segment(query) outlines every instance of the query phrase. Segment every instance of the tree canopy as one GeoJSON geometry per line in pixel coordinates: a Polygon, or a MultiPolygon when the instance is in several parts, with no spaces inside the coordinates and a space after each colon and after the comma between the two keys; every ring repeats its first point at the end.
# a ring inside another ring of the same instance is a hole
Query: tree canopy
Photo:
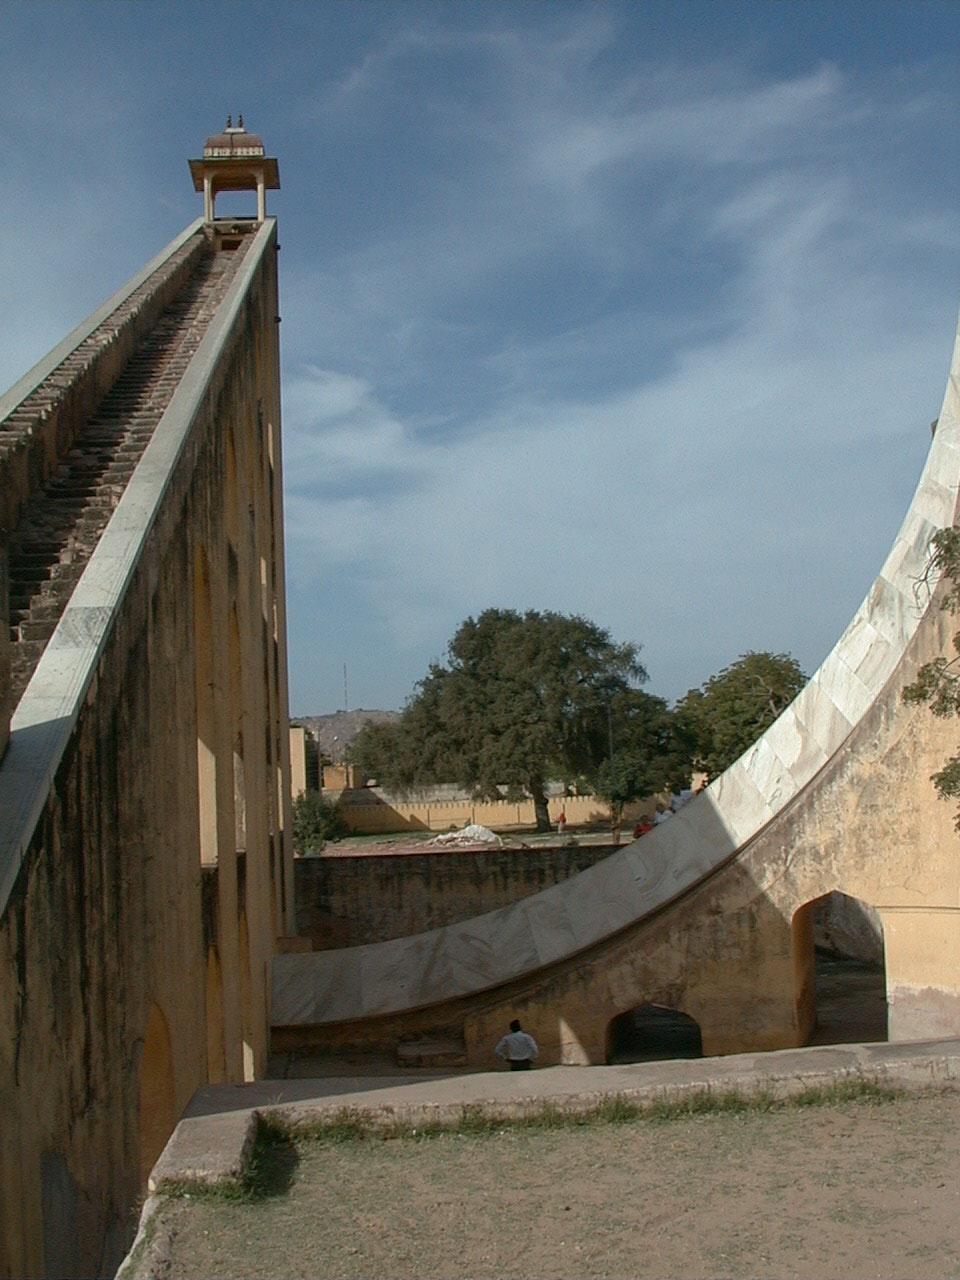
{"type": "Polygon", "coordinates": [[[687,744],[693,762],[711,777],[716,777],[744,752],[782,712],[803,688],[807,679],[797,661],[790,654],[750,651],[697,688],[690,690],[676,705],[676,732],[687,744]]]}
{"type": "Polygon", "coordinates": [[[691,768],[691,745],[665,700],[640,690],[631,690],[612,705],[609,727],[614,749],[601,761],[593,779],[597,794],[610,803],[613,822],[618,827],[624,806],[639,798],[664,790],[679,791],[689,785],[691,768]]]}
{"type": "Polygon", "coordinates": [[[486,797],[530,795],[534,800],[539,830],[549,828],[545,784],[551,778],[595,777],[608,752],[608,712],[623,720],[646,675],[634,644],[615,644],[608,632],[580,616],[548,612],[490,609],[462,623],[449,643],[446,664],[433,663],[395,724],[366,727],[351,744],[351,758],[387,787],[401,792],[440,781],[457,782],[486,797]]]}

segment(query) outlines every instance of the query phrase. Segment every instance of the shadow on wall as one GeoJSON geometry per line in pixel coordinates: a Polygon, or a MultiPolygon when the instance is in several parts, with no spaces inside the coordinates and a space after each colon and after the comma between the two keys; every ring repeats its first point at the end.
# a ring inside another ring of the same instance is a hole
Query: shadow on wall
{"type": "Polygon", "coordinates": [[[141,1186],[145,1188],[149,1174],[177,1122],[170,1040],[166,1019],[157,1004],[152,1003],[148,1017],[140,1068],[140,1156],[139,1163],[141,1186]]]}

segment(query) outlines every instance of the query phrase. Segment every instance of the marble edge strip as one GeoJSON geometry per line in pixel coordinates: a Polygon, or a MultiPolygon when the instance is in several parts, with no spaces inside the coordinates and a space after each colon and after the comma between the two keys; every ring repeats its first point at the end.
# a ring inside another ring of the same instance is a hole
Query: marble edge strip
{"type": "MultiPolygon", "coordinates": [[[[229,340],[250,280],[254,277],[275,228],[275,219],[267,219],[260,227],[140,459],[62,615],[13,714],[8,748],[0,764],[0,917],[5,910],[23,858],[84,701],[96,679],[96,669],[116,609],[137,566],[221,353],[229,340]]],[[[153,269],[197,229],[195,222],[154,261],[153,269]]]]}
{"type": "Polygon", "coordinates": [[[411,1010],[492,988],[581,951],[660,908],[708,876],[753,838],[810,784],[881,693],[930,606],[930,596],[918,595],[917,585],[928,563],[931,534],[956,520],[960,466],[960,334],[958,330],[938,426],[908,511],[880,573],[836,645],[797,698],[751,748],[681,812],[637,842],[573,877],[538,894],[483,915],[422,934],[340,950],[274,956],[273,963],[273,1025],[320,1025],[411,1010]],[[632,878],[636,890],[625,890],[632,914],[625,920],[611,889],[621,896],[632,878]]]}
{"type": "Polygon", "coordinates": [[[151,260],[44,356],[6,391],[0,397],[0,423],[11,413],[84,341],[184,244],[204,226],[202,216],[190,224],[151,260]]]}

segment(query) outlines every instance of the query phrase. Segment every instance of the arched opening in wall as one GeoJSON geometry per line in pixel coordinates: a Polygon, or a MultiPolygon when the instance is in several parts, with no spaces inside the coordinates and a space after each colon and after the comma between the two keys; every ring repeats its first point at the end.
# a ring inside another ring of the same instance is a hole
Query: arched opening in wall
{"type": "Polygon", "coordinates": [[[241,911],[239,921],[240,978],[241,998],[241,1025],[243,1060],[243,1077],[246,1082],[256,1079],[256,1058],[253,1031],[252,987],[250,966],[249,938],[246,911],[241,911]]]}
{"type": "Polygon", "coordinates": [[[246,780],[244,746],[244,712],[240,639],[236,607],[232,605],[230,616],[229,643],[232,731],[232,757],[235,827],[235,849],[239,853],[247,850],[246,780]]]}
{"type": "Polygon", "coordinates": [[[208,1079],[212,1084],[227,1080],[224,1028],[222,972],[217,948],[215,944],[209,947],[206,974],[206,1026],[208,1079]]]}
{"type": "Polygon", "coordinates": [[[887,1037],[887,1006],[882,922],[876,911],[865,902],[835,890],[799,907],[791,924],[798,1026],[802,1044],[830,1044],[885,1041],[887,1037]]]}
{"type": "Polygon", "coordinates": [[[631,1009],[614,1017],[608,1025],[606,1033],[606,1063],[610,1065],[680,1058],[693,1058],[702,1056],[702,1040],[700,1027],[693,1018],[681,1012],[653,1004],[646,1004],[631,1009]]]}
{"type": "Polygon", "coordinates": [[[139,1094],[139,1168],[141,1185],[145,1186],[153,1166],[174,1129],[177,1120],[172,1059],[169,1034],[166,1020],[158,1005],[153,1002],[149,1012],[140,1065],[139,1094]]]}
{"type": "Polygon", "coordinates": [[[203,547],[197,547],[194,558],[194,636],[197,736],[197,767],[200,859],[203,866],[214,866],[218,863],[214,673],[211,597],[207,560],[203,547]]]}

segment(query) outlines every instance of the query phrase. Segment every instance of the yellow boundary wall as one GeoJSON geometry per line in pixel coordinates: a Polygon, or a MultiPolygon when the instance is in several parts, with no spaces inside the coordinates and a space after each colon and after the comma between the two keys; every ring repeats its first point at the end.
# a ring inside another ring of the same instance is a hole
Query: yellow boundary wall
{"type": "MultiPolygon", "coordinates": [[[[416,830],[442,831],[475,823],[494,830],[536,826],[534,802],[528,799],[517,803],[505,801],[404,802],[396,798],[386,799],[368,790],[354,792],[346,790],[339,793],[326,792],[328,798],[338,800],[345,823],[352,834],[374,834],[416,830]]],[[[547,801],[550,820],[555,826],[563,810],[568,827],[611,822],[610,806],[596,795],[568,797],[552,797],[547,801]]],[[[642,813],[653,814],[657,801],[668,802],[669,794],[653,796],[625,807],[621,824],[630,828],[642,813]]]]}

